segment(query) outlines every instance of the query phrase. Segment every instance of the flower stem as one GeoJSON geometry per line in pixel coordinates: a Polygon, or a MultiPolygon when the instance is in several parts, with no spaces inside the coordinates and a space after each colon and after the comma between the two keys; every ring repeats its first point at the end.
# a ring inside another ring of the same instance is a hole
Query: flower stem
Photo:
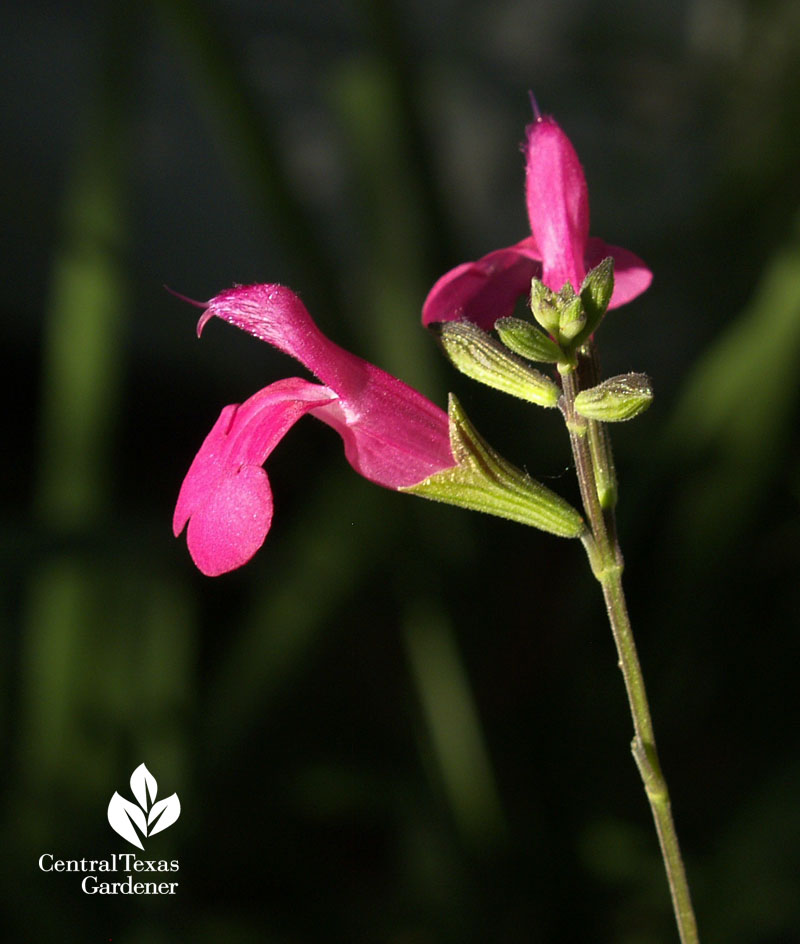
{"type": "Polygon", "coordinates": [[[634,726],[632,750],[652,812],[671,893],[673,908],[682,944],[697,944],[699,938],[687,880],[672,815],[668,788],[659,763],[645,686],[632,631],[622,584],[623,559],[616,536],[613,505],[616,489],[603,487],[609,478],[613,482],[613,460],[608,436],[604,424],[591,422],[575,412],[574,400],[582,385],[582,375],[588,374],[590,385],[597,382],[597,369],[593,349],[588,344],[582,351],[577,366],[569,364],[559,365],[564,392],[562,407],[569,433],[584,509],[592,532],[583,539],[594,575],[601,585],[618,655],[634,726]]]}

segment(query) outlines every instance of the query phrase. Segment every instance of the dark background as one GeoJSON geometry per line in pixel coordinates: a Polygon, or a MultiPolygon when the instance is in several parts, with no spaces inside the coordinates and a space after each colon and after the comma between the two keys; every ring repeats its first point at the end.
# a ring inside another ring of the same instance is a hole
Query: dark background
{"type": "Polygon", "coordinates": [[[196,311],[163,291],[163,283],[201,300],[236,282],[281,281],[295,288],[327,334],[443,403],[456,390],[476,424],[501,452],[568,497],[577,499],[560,417],[511,402],[454,374],[418,322],[425,291],[447,267],[517,241],[527,233],[520,148],[531,87],[575,143],[590,181],[593,233],[641,254],[656,274],[650,291],[607,319],[598,339],[606,373],[646,370],[658,394],[648,415],[613,430],[621,485],[620,524],[630,605],[704,942],[784,942],[800,936],[800,761],[797,736],[798,410],[796,366],[800,352],[800,7],[791,0],[696,0],[690,3],[495,0],[232,2],[28,3],[3,6],[2,288],[3,418],[2,781],[2,904],[14,941],[461,944],[468,942],[590,941],[647,944],[675,939],[656,841],[629,747],[631,726],[600,597],[579,544],[380,489],[351,473],[334,432],[308,419],[294,429],[268,462],[277,511],[266,546],[244,570],[219,579],[202,578],[169,527],[183,473],[222,407],[302,368],[243,333],[216,322],[196,341],[196,311]],[[176,898],[84,897],[74,875],[39,872],[37,857],[81,858],[131,850],[107,826],[106,802],[143,760],[158,780],[160,797],[178,791],[182,818],[146,845],[146,858],[180,859],[176,898]]]}

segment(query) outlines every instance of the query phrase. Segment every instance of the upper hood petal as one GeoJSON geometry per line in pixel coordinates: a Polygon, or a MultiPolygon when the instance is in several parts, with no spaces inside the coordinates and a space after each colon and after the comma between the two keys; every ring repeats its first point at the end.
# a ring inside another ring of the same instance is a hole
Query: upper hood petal
{"type": "Polygon", "coordinates": [[[559,291],[568,280],[577,291],[585,275],[584,254],[589,231],[589,208],[588,191],[582,166],[568,137],[551,117],[545,115],[526,127],[526,202],[532,232],[540,252],[543,266],[542,281],[554,291],[559,291]]]}
{"type": "Polygon", "coordinates": [[[364,368],[366,362],[342,348],[326,337],[315,324],[302,301],[293,291],[281,285],[268,283],[233,287],[212,298],[198,324],[198,334],[212,317],[218,317],[246,331],[297,359],[338,395],[345,398],[355,397],[368,381],[364,368]]]}

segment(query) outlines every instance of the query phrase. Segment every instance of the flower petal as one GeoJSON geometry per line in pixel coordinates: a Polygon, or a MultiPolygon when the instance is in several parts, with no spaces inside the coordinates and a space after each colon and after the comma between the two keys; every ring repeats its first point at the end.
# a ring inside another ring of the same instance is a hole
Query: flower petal
{"type": "Polygon", "coordinates": [[[424,303],[422,319],[424,325],[439,322],[467,319],[485,330],[491,330],[498,318],[511,315],[518,299],[529,292],[531,279],[541,275],[540,255],[534,237],[528,237],[513,246],[494,251],[476,261],[460,265],[444,275],[434,284],[424,303]]]}
{"type": "Polygon", "coordinates": [[[271,524],[273,503],[268,478],[263,468],[245,465],[220,478],[215,487],[205,493],[203,503],[191,514],[187,531],[187,542],[192,558],[200,571],[208,576],[217,576],[240,567],[250,559],[262,545],[271,524]]]}
{"type": "Polygon", "coordinates": [[[354,396],[368,382],[364,369],[366,362],[342,348],[326,337],[315,324],[300,298],[288,288],[277,284],[255,284],[246,286],[238,286],[222,292],[211,300],[198,325],[198,334],[212,317],[218,317],[242,329],[297,359],[340,396],[354,396]]]}
{"type": "Polygon", "coordinates": [[[290,378],[267,387],[242,404],[225,407],[197,454],[183,482],[174,514],[173,531],[177,537],[188,521],[187,541],[193,560],[204,575],[215,576],[239,567],[252,557],[264,541],[272,520],[272,498],[268,478],[261,465],[291,426],[304,414],[335,400],[335,394],[327,388],[298,378],[290,378]]]}
{"type": "Polygon", "coordinates": [[[545,115],[526,127],[526,201],[532,232],[540,251],[543,267],[542,281],[554,291],[559,291],[568,280],[577,291],[585,274],[584,253],[589,231],[589,212],[588,191],[583,170],[570,140],[551,117],[545,115]]]}
{"type": "Polygon", "coordinates": [[[346,457],[354,469],[367,479],[385,487],[397,489],[416,484],[434,473],[456,465],[451,450],[447,414],[416,391],[397,379],[370,364],[365,364],[369,380],[356,401],[351,403],[342,399],[313,410],[313,415],[335,428],[344,441],[346,457]]]}
{"type": "Polygon", "coordinates": [[[354,400],[346,401],[329,388],[297,378],[278,381],[239,405],[226,406],[204,442],[183,481],[175,511],[172,529],[177,537],[188,522],[187,541],[192,558],[204,575],[218,576],[245,564],[262,545],[271,524],[273,504],[268,478],[261,466],[286,432],[303,414],[310,413],[335,429],[343,439],[347,460],[363,477],[393,490],[412,485],[456,463],[451,454],[447,415],[418,392],[374,366],[355,357],[365,381],[354,400]]]}
{"type": "Polygon", "coordinates": [[[609,256],[614,257],[614,289],[608,308],[617,308],[634,299],[648,288],[652,281],[652,272],[638,256],[626,249],[606,243],[598,238],[590,238],[587,243],[585,261],[587,271],[609,256]]]}
{"type": "Polygon", "coordinates": [[[455,463],[450,452],[447,414],[409,386],[331,341],[318,329],[301,301],[291,290],[279,285],[267,284],[237,287],[222,293],[211,300],[199,328],[215,315],[249,332],[297,358],[337,395],[337,402],[313,413],[338,430],[345,442],[346,456],[356,470],[370,480],[390,488],[405,487],[455,463]]]}

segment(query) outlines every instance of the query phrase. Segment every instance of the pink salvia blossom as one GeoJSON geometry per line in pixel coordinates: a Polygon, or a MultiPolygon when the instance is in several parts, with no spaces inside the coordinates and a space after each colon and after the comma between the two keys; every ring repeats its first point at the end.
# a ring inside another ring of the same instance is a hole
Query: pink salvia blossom
{"type": "Polygon", "coordinates": [[[614,290],[609,307],[616,308],[630,301],[646,290],[652,279],[652,273],[639,258],[627,250],[590,237],[588,191],[583,170],[571,142],[552,117],[538,116],[526,129],[526,201],[532,235],[510,247],[493,251],[477,261],[460,265],[444,275],[433,286],[423,306],[423,324],[466,319],[487,330],[491,329],[497,319],[512,314],[518,298],[529,295],[531,279],[537,276],[552,290],[559,291],[568,280],[577,291],[587,271],[609,255],[615,260],[614,290]]]}
{"type": "Polygon", "coordinates": [[[173,530],[177,537],[187,525],[187,543],[194,562],[205,575],[216,576],[245,564],[263,543],[272,521],[272,494],[263,464],[290,427],[307,412],[334,428],[344,441],[346,459],[357,472],[374,483],[393,489],[415,485],[431,475],[456,464],[451,452],[446,413],[401,381],[333,343],[317,328],[299,297],[281,285],[267,284],[235,287],[212,298],[198,324],[198,335],[211,317],[218,317],[243,329],[296,358],[319,378],[321,384],[298,378],[283,379],[259,391],[242,404],[226,406],[195,457],[181,488],[173,518],[173,530]]]}

